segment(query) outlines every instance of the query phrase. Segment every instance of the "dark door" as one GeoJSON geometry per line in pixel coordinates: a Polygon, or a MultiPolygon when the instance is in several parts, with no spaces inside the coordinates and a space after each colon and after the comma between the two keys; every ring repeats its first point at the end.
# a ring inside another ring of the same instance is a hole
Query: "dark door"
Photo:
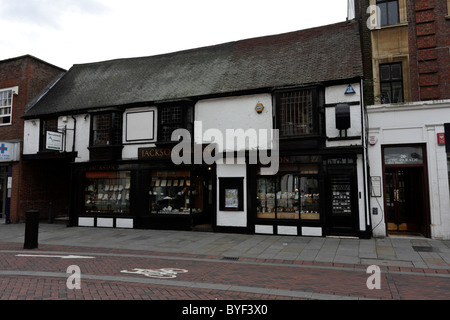
{"type": "Polygon", "coordinates": [[[0,218],[5,218],[6,201],[7,193],[7,189],[8,171],[8,167],[6,166],[0,166],[0,218]]]}
{"type": "Polygon", "coordinates": [[[327,218],[328,234],[331,235],[354,236],[358,236],[358,209],[356,203],[357,199],[356,172],[355,168],[352,165],[347,167],[343,167],[338,170],[333,170],[329,171],[328,185],[329,187],[329,213],[327,218]]]}
{"type": "Polygon", "coordinates": [[[385,193],[387,228],[389,233],[418,233],[427,236],[426,219],[426,211],[424,195],[424,169],[421,167],[401,167],[399,168],[386,168],[385,173],[385,193]]]}

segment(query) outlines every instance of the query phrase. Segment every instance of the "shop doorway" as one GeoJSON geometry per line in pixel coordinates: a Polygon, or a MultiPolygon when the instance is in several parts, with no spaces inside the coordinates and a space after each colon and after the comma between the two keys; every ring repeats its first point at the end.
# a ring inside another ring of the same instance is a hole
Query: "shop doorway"
{"type": "Polygon", "coordinates": [[[358,195],[357,180],[356,163],[355,159],[349,158],[343,158],[339,159],[328,159],[328,178],[327,182],[329,198],[329,213],[327,217],[327,234],[335,236],[359,236],[358,228],[359,220],[359,213],[357,203],[357,193],[358,195]]]}
{"type": "Polygon", "coordinates": [[[6,209],[7,189],[8,169],[8,167],[6,166],[0,166],[0,220],[4,220],[6,216],[6,209]]]}
{"type": "Polygon", "coordinates": [[[384,155],[385,162],[384,177],[385,207],[385,218],[387,222],[387,233],[390,235],[406,235],[429,236],[429,210],[427,205],[428,197],[428,186],[426,176],[426,167],[424,161],[425,149],[421,146],[408,146],[404,147],[384,148],[384,155]]]}
{"type": "Polygon", "coordinates": [[[210,167],[206,170],[192,170],[191,178],[195,187],[191,190],[192,196],[191,195],[192,203],[192,231],[210,232],[214,231],[215,219],[215,201],[214,197],[215,187],[213,183],[215,181],[213,170],[210,167]],[[202,208],[201,210],[195,208],[202,208]]]}

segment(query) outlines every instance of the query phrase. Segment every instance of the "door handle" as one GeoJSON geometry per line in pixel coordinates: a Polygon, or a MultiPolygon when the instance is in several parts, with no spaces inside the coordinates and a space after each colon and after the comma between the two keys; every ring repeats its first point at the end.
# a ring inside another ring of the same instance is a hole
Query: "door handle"
{"type": "Polygon", "coordinates": [[[394,189],[394,201],[395,201],[399,202],[400,200],[399,189],[394,189]]]}

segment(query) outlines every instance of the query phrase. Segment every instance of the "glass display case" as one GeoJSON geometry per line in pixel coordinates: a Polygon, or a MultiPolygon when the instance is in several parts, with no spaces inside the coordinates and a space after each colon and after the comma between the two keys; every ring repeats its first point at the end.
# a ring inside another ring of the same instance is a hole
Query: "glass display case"
{"type": "Polygon", "coordinates": [[[85,212],[89,214],[130,214],[130,186],[131,180],[129,171],[121,171],[119,172],[87,172],[85,176],[85,212]]]}
{"type": "Polygon", "coordinates": [[[193,177],[191,180],[190,171],[156,171],[151,174],[151,178],[149,194],[149,206],[150,214],[182,214],[201,213],[203,210],[203,189],[203,184],[199,177],[193,177]]]}
{"type": "Polygon", "coordinates": [[[320,199],[318,178],[312,177],[308,177],[298,176],[290,174],[285,175],[272,178],[258,178],[257,203],[257,218],[270,219],[287,219],[296,220],[300,219],[309,220],[320,220],[320,199]]]}

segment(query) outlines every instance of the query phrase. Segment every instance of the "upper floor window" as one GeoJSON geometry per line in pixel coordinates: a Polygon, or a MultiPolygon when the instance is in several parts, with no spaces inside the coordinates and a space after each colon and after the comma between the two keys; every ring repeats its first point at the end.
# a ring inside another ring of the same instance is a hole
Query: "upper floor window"
{"type": "Polygon", "coordinates": [[[280,137],[288,137],[304,135],[308,135],[314,133],[313,96],[313,90],[300,90],[298,91],[284,92],[279,94],[277,98],[278,112],[279,121],[278,122],[280,133],[280,137]]]}
{"type": "Polygon", "coordinates": [[[403,89],[403,80],[402,63],[394,63],[390,64],[380,64],[380,79],[381,101],[382,104],[397,103],[404,102],[403,89]]]}
{"type": "Polygon", "coordinates": [[[122,118],[120,112],[111,112],[107,113],[94,114],[92,117],[92,127],[91,142],[91,146],[114,146],[122,144],[122,118]]]}
{"type": "Polygon", "coordinates": [[[171,106],[167,107],[161,107],[159,110],[159,120],[158,141],[163,142],[172,142],[172,134],[174,130],[183,128],[188,130],[192,135],[193,125],[193,108],[190,106],[171,106]]]}
{"type": "Polygon", "coordinates": [[[377,0],[377,5],[380,11],[381,26],[391,25],[396,24],[398,24],[400,20],[399,13],[399,1],[397,0],[377,0]]]}
{"type": "Polygon", "coordinates": [[[59,119],[55,118],[53,119],[49,119],[41,120],[40,139],[40,150],[42,151],[46,151],[47,149],[47,132],[58,132],[58,120],[59,119]]]}
{"type": "Polygon", "coordinates": [[[12,123],[12,110],[13,94],[12,90],[3,90],[5,91],[0,91],[0,126],[3,125],[7,125],[12,123]]]}

